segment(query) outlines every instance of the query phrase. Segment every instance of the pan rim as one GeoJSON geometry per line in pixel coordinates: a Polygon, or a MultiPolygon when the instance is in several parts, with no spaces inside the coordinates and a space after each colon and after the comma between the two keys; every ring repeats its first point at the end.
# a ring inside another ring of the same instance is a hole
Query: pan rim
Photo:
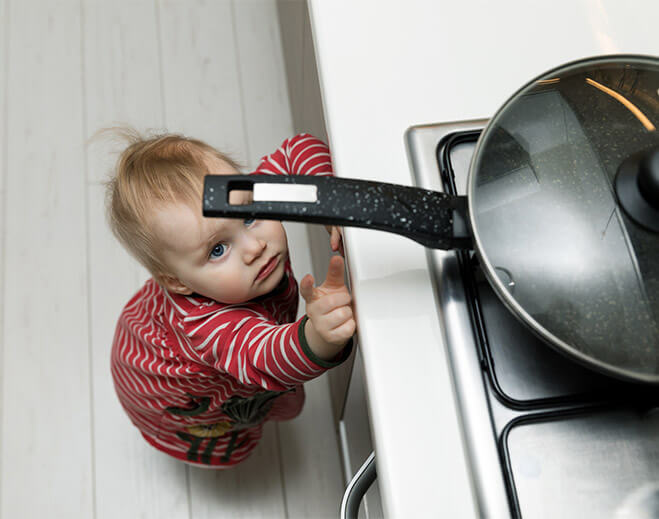
{"type": "Polygon", "coordinates": [[[474,248],[487,279],[497,295],[507,308],[533,332],[547,343],[552,348],[585,366],[626,381],[655,385],[659,385],[659,371],[652,373],[630,369],[626,369],[583,352],[552,333],[525,310],[523,306],[511,295],[497,275],[483,248],[483,242],[476,223],[474,206],[475,178],[475,165],[480,155],[483,144],[498,118],[522,92],[538,81],[581,65],[615,62],[623,60],[645,61],[657,65],[659,59],[653,56],[636,54],[610,54],[583,58],[566,63],[541,74],[526,83],[512,95],[507,100],[488,121],[477,142],[470,162],[467,183],[468,211],[474,248]]]}

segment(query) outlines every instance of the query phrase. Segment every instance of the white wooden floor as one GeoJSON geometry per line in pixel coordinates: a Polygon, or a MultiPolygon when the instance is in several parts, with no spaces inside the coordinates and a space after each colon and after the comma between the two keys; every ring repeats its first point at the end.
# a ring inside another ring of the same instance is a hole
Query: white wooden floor
{"type": "MultiPolygon", "coordinates": [[[[189,468],[153,450],[139,436],[117,404],[109,372],[109,353],[115,319],[123,304],[147,276],[112,238],[104,221],[102,184],[114,159],[108,141],[86,142],[99,129],[122,121],[142,130],[152,128],[180,132],[206,140],[251,167],[293,132],[275,0],[0,0],[0,293],[2,297],[1,327],[0,518],[149,518],[160,519],[337,517],[342,489],[339,455],[331,418],[327,379],[322,377],[307,386],[308,402],[302,416],[292,422],[267,425],[261,446],[244,465],[226,472],[189,468]]],[[[299,279],[311,268],[304,227],[288,226],[295,269],[299,279]]]]}

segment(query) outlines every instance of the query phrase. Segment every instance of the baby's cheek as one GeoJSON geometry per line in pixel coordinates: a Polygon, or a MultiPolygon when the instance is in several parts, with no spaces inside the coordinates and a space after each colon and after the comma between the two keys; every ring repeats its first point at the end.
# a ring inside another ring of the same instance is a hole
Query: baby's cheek
{"type": "Polygon", "coordinates": [[[286,240],[286,232],[284,227],[281,222],[273,221],[266,221],[269,228],[268,230],[270,237],[279,240],[277,241],[286,240]]]}
{"type": "Polygon", "coordinates": [[[283,225],[279,224],[281,228],[280,231],[280,236],[279,238],[282,250],[282,252],[288,252],[288,247],[287,236],[284,228],[283,225]]]}
{"type": "Polygon", "coordinates": [[[218,280],[217,288],[218,292],[222,293],[225,297],[229,297],[236,294],[236,286],[235,277],[230,277],[224,276],[218,280]]]}
{"type": "Polygon", "coordinates": [[[229,303],[226,299],[231,292],[230,287],[227,287],[227,281],[221,274],[215,273],[211,278],[207,280],[207,284],[210,297],[216,301],[223,303],[229,303]]]}
{"type": "Polygon", "coordinates": [[[235,273],[227,283],[226,288],[224,288],[225,292],[229,290],[234,299],[234,303],[242,303],[252,298],[252,284],[247,272],[242,272],[240,273],[235,273]]]}

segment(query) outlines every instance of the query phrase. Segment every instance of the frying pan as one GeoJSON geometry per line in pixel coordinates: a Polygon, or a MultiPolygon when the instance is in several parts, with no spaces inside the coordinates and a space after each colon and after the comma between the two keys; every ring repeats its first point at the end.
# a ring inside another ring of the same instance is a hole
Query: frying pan
{"type": "Polygon", "coordinates": [[[203,212],[207,217],[272,219],[368,228],[401,234],[433,249],[474,249],[490,283],[504,304],[524,323],[551,346],[575,360],[607,374],[630,381],[659,385],[659,134],[659,58],[646,56],[615,55],[589,58],[558,67],[528,82],[500,108],[480,135],[470,166],[466,197],[392,184],[345,178],[252,175],[248,176],[209,175],[205,178],[203,212]],[[253,203],[232,206],[228,198],[233,190],[253,192],[253,203]]]}

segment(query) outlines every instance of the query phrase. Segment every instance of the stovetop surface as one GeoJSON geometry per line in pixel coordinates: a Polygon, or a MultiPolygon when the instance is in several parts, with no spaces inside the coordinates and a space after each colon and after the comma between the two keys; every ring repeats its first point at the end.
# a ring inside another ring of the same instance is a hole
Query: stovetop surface
{"type": "MultiPolygon", "coordinates": [[[[656,388],[621,381],[599,373],[577,363],[551,348],[516,319],[497,297],[484,277],[473,252],[450,252],[427,250],[434,279],[440,318],[443,325],[468,458],[473,476],[474,491],[482,517],[659,517],[659,412],[656,388]]],[[[419,187],[465,194],[469,164],[478,134],[486,122],[482,120],[431,125],[411,129],[407,135],[412,167],[419,187]]]]}

